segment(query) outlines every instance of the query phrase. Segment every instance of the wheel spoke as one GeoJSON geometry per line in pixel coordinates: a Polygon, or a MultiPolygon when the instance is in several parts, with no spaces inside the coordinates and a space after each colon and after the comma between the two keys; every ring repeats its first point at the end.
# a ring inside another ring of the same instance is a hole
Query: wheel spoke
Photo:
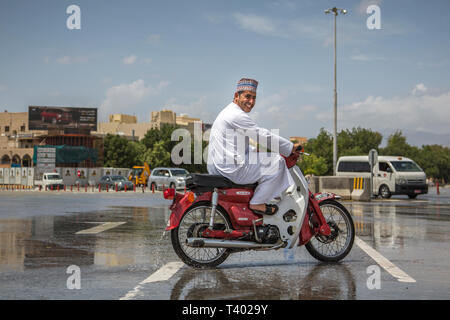
{"type": "Polygon", "coordinates": [[[317,236],[311,240],[311,244],[315,250],[324,256],[331,257],[337,257],[345,251],[349,244],[350,238],[349,236],[350,222],[347,218],[345,213],[337,206],[330,204],[326,204],[320,207],[324,216],[324,217],[330,227],[332,233],[329,237],[317,236]]]}
{"type": "MultiPolygon", "coordinates": [[[[181,248],[186,255],[191,259],[197,262],[206,263],[214,261],[221,257],[226,252],[226,248],[199,248],[191,247],[186,245],[186,240],[188,237],[188,231],[198,228],[198,225],[208,225],[211,214],[211,207],[197,207],[185,214],[180,222],[178,230],[178,236],[181,248]],[[193,225],[197,226],[191,229],[193,225]]],[[[231,227],[227,220],[219,210],[217,210],[215,216],[215,224],[223,224],[227,229],[231,227]]],[[[193,237],[198,237],[198,235],[194,233],[193,237]]]]}

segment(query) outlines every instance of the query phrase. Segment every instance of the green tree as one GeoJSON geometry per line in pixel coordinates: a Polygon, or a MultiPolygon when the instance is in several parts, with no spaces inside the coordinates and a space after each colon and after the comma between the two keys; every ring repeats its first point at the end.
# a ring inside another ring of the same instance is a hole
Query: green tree
{"type": "Polygon", "coordinates": [[[414,151],[410,148],[412,148],[406,141],[406,137],[404,136],[403,135],[401,131],[396,131],[396,132],[392,134],[389,136],[387,145],[385,148],[381,148],[379,153],[380,155],[403,156],[407,157],[409,155],[414,151]]]}
{"type": "MultiPolygon", "coordinates": [[[[313,156],[312,158],[304,157],[301,167],[304,173],[306,174],[306,172],[323,175],[333,175],[333,136],[322,127],[317,137],[309,140],[305,146],[305,151],[313,156]]],[[[382,140],[382,134],[359,127],[351,130],[344,130],[338,133],[338,157],[349,155],[363,155],[368,154],[371,149],[377,149],[382,140]]]]}
{"type": "Polygon", "coordinates": [[[342,156],[357,155],[364,155],[368,154],[371,149],[376,149],[377,151],[382,140],[382,135],[369,129],[359,128],[352,128],[352,130],[345,130],[341,131],[338,135],[338,157],[342,156]]]}
{"type": "Polygon", "coordinates": [[[170,167],[171,165],[170,153],[166,150],[164,145],[166,141],[160,141],[154,143],[152,148],[147,149],[147,150],[144,154],[144,161],[151,165],[151,167],[155,168],[156,167],[170,167]]]}
{"type": "Polygon", "coordinates": [[[131,141],[129,142],[130,148],[134,149],[133,150],[133,153],[136,154],[134,165],[143,165],[145,161],[145,152],[148,150],[142,142],[135,141],[131,141]]]}
{"type": "Polygon", "coordinates": [[[436,178],[442,181],[448,182],[450,179],[450,148],[439,145],[424,145],[420,151],[416,159],[414,159],[425,172],[428,177],[436,178]]]}
{"type": "Polygon", "coordinates": [[[166,151],[171,152],[172,148],[178,143],[175,141],[171,141],[171,136],[173,131],[180,127],[168,124],[161,124],[160,129],[154,128],[148,130],[141,142],[147,149],[152,149],[155,144],[158,142],[164,141],[163,146],[166,150],[166,151]]]}
{"type": "Polygon", "coordinates": [[[104,140],[104,164],[106,167],[131,168],[135,164],[137,156],[137,150],[130,143],[126,138],[118,135],[107,134],[104,140]]]}
{"type": "Polygon", "coordinates": [[[325,175],[329,170],[326,159],[317,156],[313,154],[309,155],[311,156],[303,156],[301,161],[299,161],[298,165],[302,171],[304,175],[310,174],[313,175],[318,176],[325,175]]]}
{"type": "MultiPolygon", "coordinates": [[[[305,152],[309,153],[315,157],[324,159],[327,170],[323,175],[332,175],[333,161],[333,140],[332,135],[323,128],[321,128],[319,133],[316,138],[312,138],[304,145],[305,152]]],[[[307,164],[311,164],[306,160],[307,156],[306,155],[302,161],[307,161],[302,169],[303,170],[308,170],[307,164]]]]}

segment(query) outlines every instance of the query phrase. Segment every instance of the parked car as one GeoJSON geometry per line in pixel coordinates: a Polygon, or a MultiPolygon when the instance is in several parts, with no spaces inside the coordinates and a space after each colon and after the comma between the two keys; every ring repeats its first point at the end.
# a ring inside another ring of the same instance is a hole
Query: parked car
{"type": "Polygon", "coordinates": [[[154,168],[151,173],[149,180],[150,191],[154,188],[154,190],[163,189],[163,187],[177,189],[183,189],[186,184],[186,176],[190,173],[186,170],[181,168],[163,168],[154,168]]]}
{"type": "Polygon", "coordinates": [[[96,186],[102,189],[106,189],[106,188],[115,190],[117,185],[117,190],[125,190],[125,185],[128,191],[129,190],[133,190],[133,183],[127,180],[125,177],[116,175],[106,175],[101,178],[96,186]]]}
{"type": "Polygon", "coordinates": [[[56,190],[59,186],[59,188],[64,188],[63,180],[60,174],[58,173],[44,173],[42,177],[42,180],[37,180],[35,181],[35,185],[40,186],[43,188],[47,187],[48,189],[52,189],[56,190]]]}

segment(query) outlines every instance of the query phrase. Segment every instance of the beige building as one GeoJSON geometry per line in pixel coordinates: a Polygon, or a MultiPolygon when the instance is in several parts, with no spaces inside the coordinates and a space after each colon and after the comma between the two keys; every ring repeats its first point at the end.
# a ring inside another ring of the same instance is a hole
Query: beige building
{"type": "Polygon", "coordinates": [[[109,116],[109,122],[98,123],[98,128],[97,132],[93,132],[93,134],[104,135],[109,134],[113,134],[125,136],[132,140],[138,140],[142,139],[147,131],[151,128],[150,123],[138,123],[136,118],[138,117],[124,114],[113,114],[109,116]]]}
{"type": "Polygon", "coordinates": [[[133,124],[137,123],[137,117],[135,116],[120,114],[113,114],[109,116],[109,122],[120,123],[124,123],[133,124]]]}
{"type": "Polygon", "coordinates": [[[6,168],[18,166],[23,167],[33,167],[32,161],[34,152],[34,146],[39,145],[57,145],[84,146],[90,148],[98,149],[98,158],[97,163],[93,163],[90,159],[77,164],[84,167],[101,164],[103,157],[103,146],[102,139],[91,135],[77,134],[64,134],[62,130],[29,130],[28,123],[28,112],[16,112],[12,113],[5,111],[0,114],[0,168],[6,168]]]}
{"type": "MultiPolygon", "coordinates": [[[[32,166],[33,148],[36,145],[49,143],[49,139],[57,137],[59,134],[55,133],[49,134],[48,130],[29,130],[28,125],[28,112],[9,112],[5,111],[0,114],[0,167],[10,167],[16,165],[23,167],[27,167],[32,166]]],[[[113,114],[109,116],[109,122],[98,123],[98,130],[90,133],[93,135],[105,135],[109,133],[126,136],[130,139],[139,140],[143,138],[148,130],[152,128],[160,128],[161,124],[165,123],[179,126],[188,129],[193,135],[194,129],[194,123],[199,123],[204,132],[205,126],[199,118],[192,118],[184,114],[177,116],[176,113],[170,110],[162,110],[151,113],[151,122],[137,122],[136,116],[121,114],[113,114]]],[[[60,143],[54,142],[58,144],[66,144],[65,140],[60,143]]],[[[77,142],[72,145],[85,145],[77,142]]]]}
{"type": "Polygon", "coordinates": [[[194,132],[194,123],[198,122],[203,131],[203,122],[197,118],[192,118],[184,114],[177,116],[176,113],[170,110],[162,110],[160,111],[155,111],[151,112],[151,122],[138,122],[135,116],[120,114],[114,114],[109,116],[109,122],[99,123],[97,132],[93,132],[93,134],[105,135],[108,134],[115,134],[124,136],[130,139],[141,140],[149,129],[160,129],[162,124],[177,125],[188,130],[193,134],[194,132]]]}
{"type": "Polygon", "coordinates": [[[291,137],[289,138],[291,142],[298,143],[300,143],[302,146],[306,144],[308,140],[307,137],[302,137],[294,136],[296,137],[291,137]]]}
{"type": "Polygon", "coordinates": [[[177,116],[176,113],[170,110],[164,110],[151,113],[151,118],[152,128],[160,128],[162,124],[167,124],[176,125],[182,128],[188,129],[192,135],[194,132],[194,123],[198,123],[203,131],[203,122],[198,118],[192,118],[185,114],[181,114],[180,116],[177,116]]]}
{"type": "Polygon", "coordinates": [[[0,167],[10,167],[13,165],[19,165],[23,167],[27,167],[32,166],[33,146],[39,144],[40,138],[38,137],[48,132],[44,131],[28,130],[28,112],[16,112],[12,113],[5,111],[0,114],[0,167]]]}

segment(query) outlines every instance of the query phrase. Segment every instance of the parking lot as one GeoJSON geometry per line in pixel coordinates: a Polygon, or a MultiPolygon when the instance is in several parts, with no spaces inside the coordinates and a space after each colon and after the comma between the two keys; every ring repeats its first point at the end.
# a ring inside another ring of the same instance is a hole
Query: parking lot
{"type": "Polygon", "coordinates": [[[169,234],[164,231],[169,216],[168,203],[159,193],[143,192],[76,193],[62,192],[0,191],[0,299],[98,299],[102,300],[197,299],[303,300],[308,299],[343,299],[348,300],[375,299],[450,299],[449,263],[450,189],[442,189],[439,196],[434,190],[413,200],[401,196],[386,200],[376,200],[369,202],[342,202],[353,213],[357,236],[352,252],[339,264],[320,263],[310,256],[304,247],[265,252],[246,252],[234,254],[216,270],[194,270],[182,264],[172,249],[169,234]]]}

